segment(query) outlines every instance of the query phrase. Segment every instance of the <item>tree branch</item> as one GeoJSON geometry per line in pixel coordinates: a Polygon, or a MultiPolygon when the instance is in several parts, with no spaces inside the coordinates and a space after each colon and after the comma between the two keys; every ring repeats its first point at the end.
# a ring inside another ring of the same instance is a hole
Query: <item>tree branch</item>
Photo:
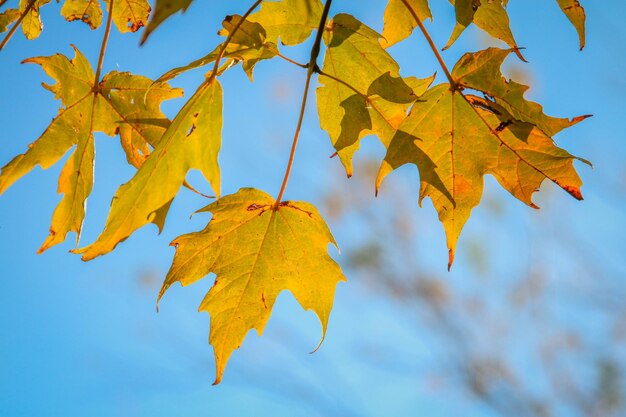
{"type": "Polygon", "coordinates": [[[293,140],[288,162],[283,181],[274,206],[274,210],[278,210],[285,190],[287,185],[293,164],[296,149],[306,107],[310,83],[312,77],[317,67],[317,61],[320,51],[321,43],[325,28],[332,0],[326,0],[316,35],[314,43],[311,49],[310,59],[307,65],[307,72],[303,96],[299,115],[296,129],[293,140]]]}
{"type": "Polygon", "coordinates": [[[113,8],[115,0],[110,0],[109,5],[107,20],[105,31],[101,46],[97,65],[96,70],[93,91],[97,92],[99,89],[100,78],[105,54],[110,34],[112,23],[113,8]]]}

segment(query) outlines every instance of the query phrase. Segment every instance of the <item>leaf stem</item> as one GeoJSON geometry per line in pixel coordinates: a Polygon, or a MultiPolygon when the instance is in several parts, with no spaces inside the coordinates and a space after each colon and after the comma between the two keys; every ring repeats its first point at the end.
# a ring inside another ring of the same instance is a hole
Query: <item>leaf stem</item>
{"type": "MultiPolygon", "coordinates": [[[[345,81],[333,75],[327,73],[323,71],[316,65],[314,65],[313,72],[317,74],[331,79],[345,86],[357,94],[361,96],[369,101],[369,97],[365,94],[359,91],[354,87],[345,81]]],[[[303,64],[289,58],[283,55],[277,51],[274,51],[278,57],[288,62],[305,69],[308,69],[308,64],[303,64]]]]}
{"type": "Polygon", "coordinates": [[[435,56],[446,76],[451,86],[452,90],[457,90],[457,83],[453,78],[432,38],[425,27],[423,23],[413,8],[409,3],[408,0],[401,0],[412,16],[429,44],[435,56]]]}
{"type": "Polygon", "coordinates": [[[110,34],[111,31],[113,10],[115,0],[109,0],[109,6],[106,27],[99,54],[98,62],[97,64],[93,89],[96,93],[99,89],[100,78],[102,70],[104,58],[110,34]]]}
{"type": "Polygon", "coordinates": [[[5,36],[0,45],[0,50],[2,50],[20,26],[23,20],[33,7],[37,0],[30,0],[25,9],[18,19],[5,36]]]}
{"type": "Polygon", "coordinates": [[[286,61],[302,68],[307,69],[308,67],[308,65],[307,64],[303,64],[292,59],[280,53],[277,48],[275,48],[277,49],[272,51],[280,58],[286,61]]]}
{"type": "Polygon", "coordinates": [[[303,120],[306,107],[310,83],[312,76],[316,71],[317,65],[317,61],[320,51],[321,43],[325,28],[332,0],[326,0],[316,35],[314,43],[311,49],[310,59],[307,65],[307,73],[303,96],[296,128],[285,173],[280,190],[276,199],[274,206],[274,210],[278,210],[289,179],[294,160],[295,153],[303,120]]]}
{"type": "Polygon", "coordinates": [[[215,60],[215,63],[210,75],[205,82],[208,83],[212,80],[218,75],[220,63],[226,51],[226,49],[230,43],[232,39],[246,19],[263,0],[256,0],[244,14],[241,18],[235,25],[224,42],[215,60]]]}

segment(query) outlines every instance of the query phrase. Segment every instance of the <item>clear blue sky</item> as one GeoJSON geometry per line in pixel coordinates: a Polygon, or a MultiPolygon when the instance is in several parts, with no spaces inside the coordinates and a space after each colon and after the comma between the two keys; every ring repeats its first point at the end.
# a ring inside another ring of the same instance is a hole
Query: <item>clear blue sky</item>
{"type": "MultiPolygon", "coordinates": [[[[496,414],[454,386],[438,385],[432,375],[446,368],[448,360],[424,323],[414,323],[411,310],[380,295],[359,272],[349,269],[344,257],[332,255],[345,267],[350,282],[340,285],[324,346],[314,356],[307,353],[316,345],[320,329],[314,315],[301,311],[291,296],[283,293],[262,339],[251,333],[242,348],[234,353],[221,386],[211,387],[214,369],[212,350],[207,342],[209,316],[195,312],[211,280],[183,289],[176,285],[163,300],[161,313],[155,314],[155,295],[175,252],[167,245],[177,235],[203,227],[208,219],[200,215],[190,220],[188,215],[206,202],[184,191],[174,203],[163,235],[157,236],[154,228],[143,228],[111,254],[87,263],[66,252],[73,247],[72,239],[42,255],[34,255],[46,235],[52,212],[57,202],[56,184],[62,163],[46,171],[38,169],[15,184],[0,199],[0,408],[6,416],[265,416],[363,415],[368,416],[491,416],[496,414]]],[[[522,71],[533,86],[528,95],[543,104],[549,114],[565,116],[593,113],[594,117],[556,137],[559,145],[594,162],[594,170],[580,165],[585,202],[577,202],[548,184],[536,198],[542,210],[536,213],[515,201],[488,178],[486,199],[502,208],[477,208],[459,243],[459,259],[451,273],[445,272],[447,254],[442,231],[430,204],[419,210],[414,198],[408,214],[419,227],[415,256],[424,270],[463,292],[480,294],[496,310],[507,303],[500,289],[540,267],[555,285],[547,291],[573,290],[574,297],[555,296],[554,313],[575,330],[596,335],[600,346],[624,363],[624,350],[612,345],[598,316],[575,301],[592,282],[624,295],[626,270],[626,137],[623,123],[626,118],[626,31],[622,22],[626,9],[624,1],[581,1],[588,14],[588,43],[583,53],[578,52],[576,34],[552,0],[510,1],[513,30],[530,64],[524,65],[511,58],[506,65],[511,74],[522,71]],[[483,241],[488,273],[478,271],[472,250],[475,241],[483,241]]],[[[220,158],[226,194],[249,185],[275,194],[281,180],[295,123],[304,74],[301,70],[279,61],[259,64],[252,85],[238,68],[223,77],[225,100],[224,144],[220,158]]],[[[71,54],[70,42],[95,62],[103,29],[91,33],[82,23],[65,24],[58,14],[60,6],[53,2],[42,11],[45,27],[42,38],[29,43],[18,33],[0,55],[0,165],[4,165],[42,133],[59,106],[38,83],[49,81],[38,66],[18,64],[27,57],[57,53],[71,54]]],[[[222,16],[245,11],[248,1],[212,2],[196,1],[187,14],[174,17],[155,32],[144,48],[137,47],[138,36],[113,33],[104,68],[155,77],[214,49],[222,16]]],[[[320,130],[313,104],[307,113],[295,169],[285,197],[320,204],[327,189],[348,190],[352,185],[342,174],[325,132],[320,130]]],[[[104,223],[107,207],[115,189],[133,175],[119,152],[117,140],[97,134],[96,186],[90,199],[82,243],[93,241],[104,223]]],[[[429,76],[437,64],[417,33],[393,51],[405,76],[429,76]]],[[[356,206],[354,214],[329,224],[342,248],[357,247],[369,234],[356,206]]],[[[332,12],[347,11],[380,31],[384,1],[349,2],[336,0],[332,12]]],[[[430,26],[437,44],[444,45],[453,21],[447,2],[434,2],[435,22],[430,26]]],[[[482,48],[488,40],[476,30],[469,30],[444,57],[452,64],[464,51],[482,48]]],[[[387,182],[417,193],[416,171],[407,167],[387,182]]],[[[365,171],[365,155],[383,157],[382,148],[368,139],[356,164],[356,176],[365,171]]],[[[525,353],[511,350],[511,360],[522,370],[521,377],[533,380],[534,365],[525,363],[525,353]]],[[[190,94],[202,78],[202,71],[180,77],[174,84],[190,94]]],[[[383,214],[396,203],[383,192],[380,198],[366,203],[383,214]]],[[[301,60],[308,55],[306,46],[287,53],[301,60]]],[[[165,104],[164,111],[174,116],[181,100],[165,104]]],[[[196,175],[191,182],[208,191],[196,175]]],[[[539,381],[533,388],[540,394],[544,388],[539,381]]],[[[488,340],[491,347],[505,342],[488,340]]]]}

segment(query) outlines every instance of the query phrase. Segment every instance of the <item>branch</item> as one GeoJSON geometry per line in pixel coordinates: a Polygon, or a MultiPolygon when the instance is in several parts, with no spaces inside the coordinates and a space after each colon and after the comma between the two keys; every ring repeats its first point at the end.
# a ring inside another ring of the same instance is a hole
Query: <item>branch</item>
{"type": "Polygon", "coordinates": [[[437,59],[449,82],[453,90],[457,90],[457,83],[453,78],[437,48],[434,43],[434,42],[422,22],[413,8],[409,3],[408,0],[401,0],[410,13],[413,17],[423,34],[430,46],[437,59]]]}
{"type": "Polygon", "coordinates": [[[320,51],[321,43],[332,0],[326,0],[321,18],[319,24],[314,43],[311,49],[310,61],[307,65],[307,73],[303,96],[299,115],[296,129],[293,140],[288,162],[283,181],[274,206],[274,210],[278,210],[285,190],[287,185],[293,164],[296,149],[306,107],[310,83],[313,74],[317,67],[317,61],[320,51]]]}
{"type": "Polygon", "coordinates": [[[290,63],[305,69],[307,69],[309,65],[300,63],[280,53],[277,48],[271,48],[272,52],[273,52],[280,58],[290,63]]]}

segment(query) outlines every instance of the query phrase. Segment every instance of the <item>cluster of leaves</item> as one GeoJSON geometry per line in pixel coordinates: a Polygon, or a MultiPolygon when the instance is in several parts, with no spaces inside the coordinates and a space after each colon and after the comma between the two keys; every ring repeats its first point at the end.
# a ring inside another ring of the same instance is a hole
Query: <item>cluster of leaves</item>
{"type": "MultiPolygon", "coordinates": [[[[283,201],[312,76],[317,75],[321,84],[316,91],[320,126],[328,133],[348,176],[352,176],[352,159],[363,136],[374,134],[387,149],[376,180],[377,192],[385,176],[403,164],[416,164],[421,182],[420,200],[430,196],[446,232],[450,266],[462,228],[481,199],[484,175],[491,174],[514,196],[533,208],[532,195],[547,178],[579,200],[581,181],[573,167],[574,156],[555,145],[552,136],[585,118],[564,119],[545,115],[541,106],[524,98],[526,86],[504,78],[499,69],[510,52],[523,59],[509,26],[505,0],[451,0],[457,19],[446,49],[472,24],[507,44],[510,49],[491,48],[463,55],[450,72],[423,24],[432,16],[427,0],[388,0],[382,35],[347,13],[328,17],[332,0],[301,0],[255,1],[245,14],[225,17],[220,32],[226,39],[203,57],[168,72],[155,81],[136,75],[114,71],[101,77],[101,68],[112,23],[122,32],[134,32],[147,24],[141,43],[170,15],[187,9],[193,0],[157,0],[153,14],[147,0],[65,0],[60,13],[69,21],[80,20],[94,29],[102,25],[104,6],[108,14],[100,56],[95,70],[77,48],[73,60],[59,54],[25,60],[39,65],[57,83],[45,86],[61,101],[60,111],[40,137],[4,167],[0,174],[0,194],[37,165],[47,169],[73,149],[60,175],[58,192],[63,195],[53,215],[50,233],[39,252],[63,242],[70,231],[80,236],[86,201],[93,187],[94,131],[118,137],[128,162],[138,170],[115,194],[103,231],[94,243],[74,250],[86,261],[107,253],[148,222],[162,228],[170,205],[181,187],[190,168],[202,172],[218,199],[200,211],[213,213],[206,229],[179,237],[171,243],[178,248],[158,298],[176,281],[186,286],[214,272],[216,281],[199,308],[211,315],[210,342],[214,348],[219,383],[231,353],[240,346],[250,328],[262,333],[279,292],[289,289],[304,308],[315,311],[325,332],[337,283],[345,279],[337,263],[327,254],[328,244],[336,242],[316,209],[308,203],[283,201]],[[222,87],[218,76],[240,63],[250,78],[259,61],[280,58],[306,69],[307,75],[302,107],[285,178],[276,199],[261,191],[247,188],[220,198],[220,172],[218,164],[222,123],[222,87]],[[416,28],[423,33],[448,80],[433,86],[434,78],[404,77],[387,48],[406,39],[416,28]],[[171,121],[159,111],[164,100],[182,96],[182,91],[171,87],[167,82],[185,71],[212,65],[204,81],[171,121]],[[281,52],[305,41],[315,33],[310,61],[304,64],[293,61],[281,52]],[[317,64],[323,49],[323,64],[317,64]]],[[[50,0],[20,0],[18,7],[0,12],[0,31],[7,31],[1,49],[20,26],[27,39],[37,38],[43,29],[38,10],[50,0]]],[[[577,0],[556,0],[578,31],[581,49],[584,45],[584,11],[577,0]]]]}

